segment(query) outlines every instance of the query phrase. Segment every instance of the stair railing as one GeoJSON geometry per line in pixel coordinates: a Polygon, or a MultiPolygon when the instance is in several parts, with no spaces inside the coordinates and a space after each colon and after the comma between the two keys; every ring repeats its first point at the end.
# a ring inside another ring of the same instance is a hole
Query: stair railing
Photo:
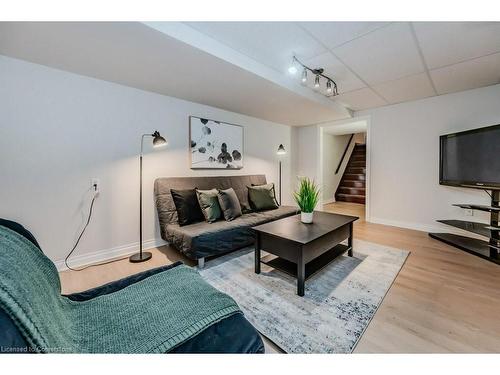
{"type": "Polygon", "coordinates": [[[346,155],[350,145],[353,139],[355,134],[351,134],[350,138],[345,149],[343,153],[340,161],[335,171],[335,174],[338,174],[339,171],[346,155]]]}

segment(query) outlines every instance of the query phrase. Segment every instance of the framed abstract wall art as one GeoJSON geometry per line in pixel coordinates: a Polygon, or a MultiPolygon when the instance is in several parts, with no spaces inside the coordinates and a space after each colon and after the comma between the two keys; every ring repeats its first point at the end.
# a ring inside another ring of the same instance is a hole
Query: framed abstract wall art
{"type": "Polygon", "coordinates": [[[244,127],[237,125],[193,116],[189,116],[189,123],[190,149],[190,159],[191,169],[241,169],[243,166],[243,146],[244,142],[243,135],[244,127]]]}

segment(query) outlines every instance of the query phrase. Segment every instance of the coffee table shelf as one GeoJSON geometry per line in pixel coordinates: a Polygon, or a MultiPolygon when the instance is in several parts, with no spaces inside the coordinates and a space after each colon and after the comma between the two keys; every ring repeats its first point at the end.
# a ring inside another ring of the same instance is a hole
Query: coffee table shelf
{"type": "MultiPolygon", "coordinates": [[[[315,274],[326,266],[336,258],[349,250],[349,247],[343,244],[339,244],[330,250],[321,255],[317,258],[314,259],[305,265],[305,280],[306,280],[315,274]]],[[[297,265],[294,263],[282,258],[270,254],[261,258],[261,263],[265,264],[271,267],[297,278],[297,265]]]]}

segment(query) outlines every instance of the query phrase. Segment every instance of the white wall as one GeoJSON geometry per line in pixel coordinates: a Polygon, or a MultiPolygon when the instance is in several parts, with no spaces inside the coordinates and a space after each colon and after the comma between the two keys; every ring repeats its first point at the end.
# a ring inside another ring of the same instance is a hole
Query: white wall
{"type": "Polygon", "coordinates": [[[489,217],[476,211],[473,217],[465,216],[465,211],[451,205],[453,203],[470,203],[489,204],[490,200],[487,194],[480,190],[442,186],[438,182],[439,135],[500,123],[500,85],[478,89],[358,112],[355,116],[371,116],[370,135],[371,170],[370,183],[370,221],[429,231],[434,230],[449,230],[449,227],[435,223],[436,219],[454,219],[485,221],[489,217]]]}
{"type": "Polygon", "coordinates": [[[65,72],[18,60],[0,56],[0,217],[19,221],[34,233],[47,255],[55,261],[61,260],[72,246],[86,218],[89,203],[91,178],[100,178],[102,191],[96,201],[93,219],[76,253],[82,262],[100,259],[105,254],[120,254],[137,250],[138,236],[139,154],[141,134],[158,130],[169,140],[168,147],[154,152],[149,145],[145,147],[144,170],[144,238],[149,246],[160,243],[160,238],[152,193],[154,178],[164,176],[266,174],[268,181],[277,182],[278,170],[276,149],[282,142],[289,153],[283,160],[283,203],[291,203],[290,184],[292,180],[290,162],[293,152],[290,127],[218,109],[65,72]],[[189,169],[188,154],[188,115],[200,116],[243,125],[245,129],[244,169],[237,171],[193,171],[189,169]]]}
{"type": "Polygon", "coordinates": [[[296,177],[308,177],[317,181],[318,181],[321,169],[319,161],[320,151],[320,135],[319,128],[316,124],[312,126],[300,127],[294,131],[295,140],[297,152],[297,163],[295,166],[295,173],[296,177]]]}

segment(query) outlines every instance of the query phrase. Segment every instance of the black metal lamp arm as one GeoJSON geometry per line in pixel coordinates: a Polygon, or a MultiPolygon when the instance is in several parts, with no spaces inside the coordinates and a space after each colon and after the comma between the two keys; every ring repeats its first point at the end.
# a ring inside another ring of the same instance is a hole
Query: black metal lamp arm
{"type": "Polygon", "coordinates": [[[141,138],[141,148],[140,155],[142,158],[143,154],[143,148],[144,138],[147,137],[155,137],[155,134],[159,132],[156,131],[155,133],[151,134],[143,134],[141,138]]]}

